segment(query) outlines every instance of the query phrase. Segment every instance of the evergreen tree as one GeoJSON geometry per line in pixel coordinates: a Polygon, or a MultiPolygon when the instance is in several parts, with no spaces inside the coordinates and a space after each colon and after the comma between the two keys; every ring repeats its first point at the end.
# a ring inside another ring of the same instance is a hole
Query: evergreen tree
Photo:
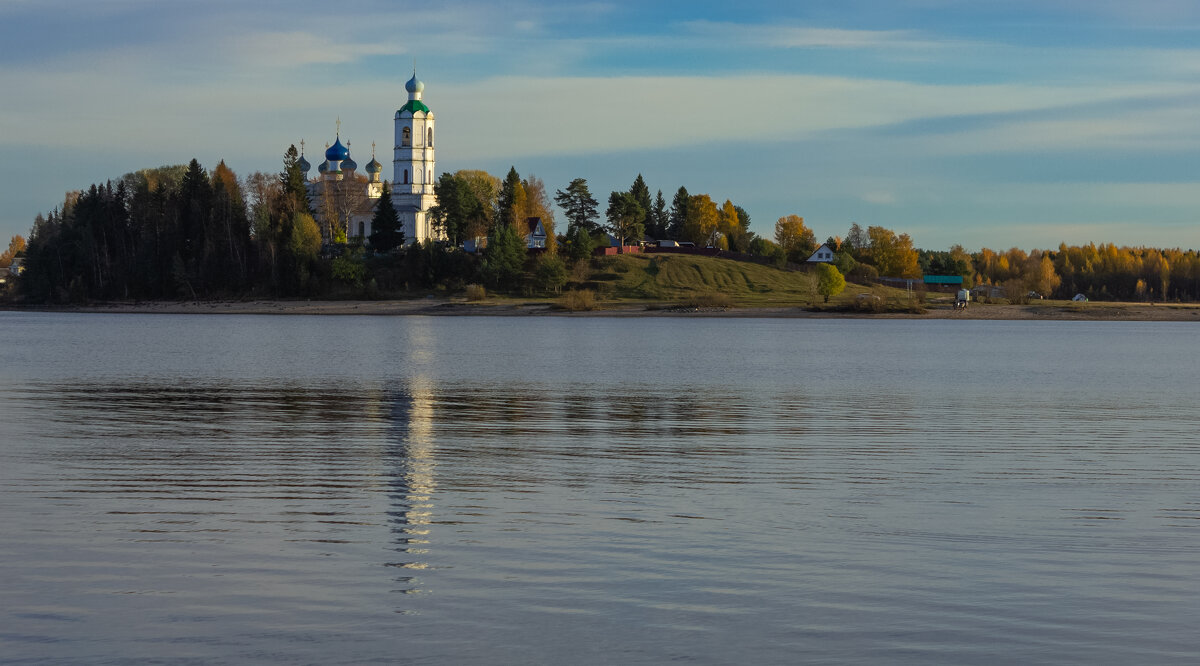
{"type": "Polygon", "coordinates": [[[669,221],[669,215],[664,197],[662,191],[658,189],[652,211],[648,218],[646,233],[655,239],[660,240],[666,238],[669,221]]]}
{"type": "Polygon", "coordinates": [[[372,219],[372,232],[369,237],[371,248],[377,253],[387,253],[404,244],[405,238],[400,219],[392,201],[390,188],[388,184],[384,183],[381,196],[372,219]]]}
{"type": "Polygon", "coordinates": [[[503,182],[497,200],[497,213],[496,220],[500,226],[506,225],[511,226],[517,222],[517,206],[523,203],[523,194],[520,176],[513,166],[510,170],[503,182]]]}
{"type": "Polygon", "coordinates": [[[299,154],[294,145],[290,145],[284,155],[284,169],[280,176],[280,180],[283,190],[283,195],[280,200],[281,212],[286,219],[292,219],[297,212],[311,213],[309,201],[303,173],[298,166],[299,154]]]}
{"type": "Polygon", "coordinates": [[[585,227],[581,225],[577,225],[572,227],[567,236],[567,254],[569,259],[574,263],[586,259],[591,256],[595,243],[591,235],[585,227]]]}
{"type": "MultiPolygon", "coordinates": [[[[653,203],[649,189],[640,172],[631,186],[629,193],[637,203],[642,213],[642,219],[639,221],[644,232],[652,226],[653,203]]],[[[640,241],[643,238],[639,235],[636,240],[640,241]]]]}
{"type": "Polygon", "coordinates": [[[184,175],[177,200],[178,242],[176,249],[182,264],[171,269],[176,275],[176,281],[186,287],[184,295],[194,297],[197,289],[203,290],[205,281],[202,269],[206,253],[209,249],[207,243],[210,229],[212,193],[210,180],[196,159],[192,159],[184,175]]]}
{"type": "Polygon", "coordinates": [[[484,253],[482,271],[488,286],[497,289],[512,289],[517,286],[522,275],[526,251],[526,244],[513,225],[507,224],[496,224],[488,238],[488,245],[484,253]]]}
{"type": "Polygon", "coordinates": [[[681,186],[674,196],[670,211],[669,224],[667,232],[668,238],[675,240],[682,240],[683,229],[687,218],[690,199],[689,194],[685,187],[681,186]]]}
{"type": "Polygon", "coordinates": [[[594,233],[600,229],[596,221],[599,217],[597,209],[598,203],[590,193],[586,179],[582,178],[576,178],[569,184],[565,190],[558,190],[554,198],[559,207],[563,209],[568,221],[568,233],[578,227],[583,228],[589,234],[594,233]]]}
{"type": "Polygon", "coordinates": [[[645,217],[645,212],[641,207],[634,195],[628,192],[611,192],[609,201],[609,205],[606,212],[609,223],[608,229],[618,241],[622,247],[631,242],[637,242],[641,240],[644,234],[643,221],[645,217]]]}

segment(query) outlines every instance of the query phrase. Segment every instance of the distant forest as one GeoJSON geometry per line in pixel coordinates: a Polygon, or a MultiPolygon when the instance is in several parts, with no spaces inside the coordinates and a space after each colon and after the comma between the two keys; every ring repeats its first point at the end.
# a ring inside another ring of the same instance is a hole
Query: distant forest
{"type": "MultiPolygon", "coordinates": [[[[596,244],[634,244],[645,239],[686,241],[759,258],[782,268],[803,263],[821,244],[800,215],[789,215],[777,220],[773,240],[749,231],[750,217],[744,208],[678,187],[669,205],[660,189],[654,197],[640,174],[628,190],[611,192],[603,216],[584,179],[579,177],[551,195],[537,177],[520,178],[514,167],[504,179],[473,169],[442,174],[434,187],[439,203],[430,215],[449,241],[406,244],[396,213],[384,195],[372,221],[372,237],[345,242],[345,231],[315,212],[329,207],[309,200],[295,147],[290,147],[279,174],[256,173],[241,179],[223,162],[208,172],[198,163],[141,170],[67,195],[60,207],[35,219],[29,238],[15,237],[0,258],[0,268],[20,257],[24,265],[17,296],[31,302],[274,297],[368,298],[431,290],[458,292],[476,283],[501,292],[556,293],[568,285],[580,262],[589,262],[596,244]],[[544,252],[526,252],[523,221],[530,217],[541,218],[549,238],[544,252]],[[461,250],[461,241],[486,238],[485,249],[479,256],[461,250]],[[555,203],[567,221],[565,233],[555,234],[555,203]]],[[[828,236],[824,242],[834,253],[834,266],[851,281],[867,285],[880,277],[963,276],[965,285],[996,284],[1014,301],[1034,295],[1066,299],[1080,292],[1094,300],[1200,301],[1200,255],[1194,250],[1118,247],[1114,245],[1059,246],[1056,250],[965,251],[960,245],[943,252],[916,249],[910,237],[883,227],[851,225],[844,236],[828,236]]]]}

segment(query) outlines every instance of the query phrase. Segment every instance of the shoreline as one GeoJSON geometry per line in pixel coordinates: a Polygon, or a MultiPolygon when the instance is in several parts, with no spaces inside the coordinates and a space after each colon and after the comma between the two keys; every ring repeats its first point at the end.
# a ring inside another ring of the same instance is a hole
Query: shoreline
{"type": "Polygon", "coordinates": [[[183,314],[381,316],[505,316],[771,318],[914,319],[1129,321],[1200,321],[1200,304],[1164,304],[1091,302],[1082,304],[1036,303],[1027,305],[973,304],[965,311],[956,311],[949,304],[930,303],[924,313],[889,312],[873,313],[810,311],[801,306],[743,306],[727,308],[688,308],[668,304],[618,303],[590,311],[570,312],[556,309],[549,301],[468,302],[463,299],[426,297],[422,299],[365,301],[279,300],[227,301],[136,301],[67,306],[0,305],[0,310],[30,312],[138,314],[183,314]]]}

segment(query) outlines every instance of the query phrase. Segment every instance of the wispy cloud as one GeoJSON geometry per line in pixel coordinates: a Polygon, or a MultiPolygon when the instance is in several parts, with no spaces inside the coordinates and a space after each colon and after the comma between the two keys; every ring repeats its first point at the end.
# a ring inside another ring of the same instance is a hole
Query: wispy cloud
{"type": "Polygon", "coordinates": [[[938,47],[944,45],[908,30],[861,30],[789,25],[777,25],[702,21],[684,22],[685,33],[725,46],[736,45],[751,45],[759,47],[784,48],[874,49],[887,48],[924,49],[938,47]]]}

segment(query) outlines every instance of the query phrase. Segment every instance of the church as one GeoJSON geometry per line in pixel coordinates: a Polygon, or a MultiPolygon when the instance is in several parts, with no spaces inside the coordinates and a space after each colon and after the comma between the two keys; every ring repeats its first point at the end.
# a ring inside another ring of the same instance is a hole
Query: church
{"type": "MultiPolygon", "coordinates": [[[[400,219],[406,242],[441,240],[445,237],[434,228],[428,211],[435,206],[435,116],[423,100],[424,83],[414,75],[405,85],[409,100],[394,115],[393,171],[391,185],[391,199],[400,219]]],[[[317,220],[328,240],[335,240],[344,232],[347,239],[366,239],[370,236],[373,214],[383,191],[382,166],[375,157],[372,143],[372,158],[360,176],[357,163],[350,156],[350,142],[341,143],[339,126],[335,142],[326,148],[325,161],[318,165],[316,178],[309,177],[311,166],[302,153],[298,164],[304,174],[310,200],[315,210],[317,220]]]]}

